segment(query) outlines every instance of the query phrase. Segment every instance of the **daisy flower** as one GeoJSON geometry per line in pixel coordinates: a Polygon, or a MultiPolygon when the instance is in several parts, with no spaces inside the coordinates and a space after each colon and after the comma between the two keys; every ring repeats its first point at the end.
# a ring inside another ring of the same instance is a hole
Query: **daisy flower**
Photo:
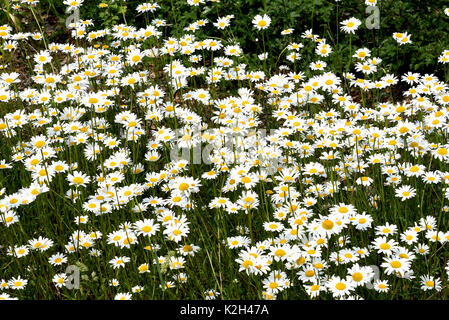
{"type": "Polygon", "coordinates": [[[340,23],[341,25],[340,29],[346,33],[350,33],[354,34],[355,32],[361,24],[361,21],[358,19],[354,17],[351,18],[346,20],[345,20],[340,23]]]}
{"type": "Polygon", "coordinates": [[[204,292],[205,298],[207,300],[215,300],[220,294],[220,292],[219,292],[214,289],[209,289],[204,292]]]}
{"type": "Polygon", "coordinates": [[[125,263],[126,263],[132,260],[128,257],[124,256],[120,257],[117,256],[115,257],[109,261],[109,262],[114,269],[120,268],[121,267],[125,267],[125,263]]]}
{"type": "Polygon", "coordinates": [[[271,22],[271,18],[268,15],[264,14],[263,16],[259,15],[256,15],[252,21],[252,22],[257,29],[260,30],[267,29],[269,26],[271,22]]]}
{"type": "Polygon", "coordinates": [[[52,280],[56,287],[61,288],[64,286],[67,279],[67,278],[66,274],[62,273],[58,273],[60,274],[55,274],[52,280]]]}
{"type": "Polygon", "coordinates": [[[379,237],[374,240],[372,246],[373,249],[377,250],[378,253],[382,253],[389,254],[394,250],[397,245],[397,242],[393,239],[387,240],[387,237],[379,237]]]}
{"type": "Polygon", "coordinates": [[[332,293],[334,298],[336,298],[341,297],[345,295],[349,295],[354,289],[354,286],[352,282],[345,279],[341,279],[341,278],[337,276],[333,276],[326,282],[326,286],[331,293],[332,293]]]}
{"type": "Polygon", "coordinates": [[[424,291],[433,290],[440,291],[442,288],[441,284],[441,280],[437,278],[433,277],[429,275],[424,275],[420,277],[420,279],[421,289],[424,291]]]}
{"type": "Polygon", "coordinates": [[[9,280],[8,283],[8,288],[15,290],[20,290],[24,289],[28,282],[29,281],[20,277],[22,276],[17,276],[19,277],[14,277],[9,280]]]}
{"type": "Polygon", "coordinates": [[[389,286],[388,281],[384,280],[376,280],[373,285],[374,285],[374,289],[378,292],[388,292],[389,288],[389,286]]]}
{"type": "Polygon", "coordinates": [[[402,202],[403,201],[412,198],[416,195],[416,190],[412,187],[408,185],[404,185],[395,190],[395,193],[396,197],[400,198],[402,202]]]}
{"type": "Polygon", "coordinates": [[[292,34],[294,30],[293,28],[289,28],[287,29],[286,29],[282,31],[281,30],[281,35],[285,35],[292,34]]]}
{"type": "Polygon", "coordinates": [[[381,265],[381,267],[383,267],[386,274],[392,274],[402,276],[407,272],[410,271],[411,262],[403,258],[396,257],[392,256],[394,257],[386,257],[385,256],[384,261],[381,265]]]}
{"type": "Polygon", "coordinates": [[[372,268],[370,267],[360,266],[356,263],[349,269],[348,270],[348,277],[351,277],[352,281],[353,281],[355,286],[363,286],[371,281],[371,280],[374,276],[374,273],[372,268]]]}
{"type": "Polygon", "coordinates": [[[312,62],[310,65],[310,69],[313,70],[324,70],[325,67],[326,69],[327,64],[326,62],[319,60],[320,61],[312,62]]]}
{"type": "Polygon", "coordinates": [[[397,32],[393,34],[393,38],[401,45],[412,43],[411,39],[410,41],[411,36],[407,32],[401,33],[402,32],[397,32]]]}
{"type": "Polygon", "coordinates": [[[68,6],[67,10],[73,10],[77,9],[81,6],[84,1],[85,0],[64,0],[63,4],[64,3],[67,7],[68,6]]]}
{"type": "Polygon", "coordinates": [[[140,220],[135,222],[134,225],[134,229],[137,233],[139,235],[143,235],[151,237],[152,236],[159,230],[159,224],[155,223],[153,219],[143,219],[145,220],[140,220]]]}
{"type": "Polygon", "coordinates": [[[67,262],[67,258],[64,254],[60,253],[57,253],[53,255],[49,258],[49,263],[53,265],[53,266],[60,265],[67,262]]]}
{"type": "Polygon", "coordinates": [[[303,285],[308,295],[312,298],[318,297],[319,296],[321,292],[326,292],[327,290],[328,289],[324,286],[317,283],[310,285],[303,285]]]}
{"type": "Polygon", "coordinates": [[[90,180],[89,176],[78,171],[74,171],[73,174],[69,174],[67,175],[67,179],[70,185],[73,186],[79,187],[80,186],[86,187],[86,186],[90,181],[90,180]]]}
{"type": "Polygon", "coordinates": [[[114,298],[114,300],[132,300],[132,294],[128,293],[117,293],[114,298]]]}

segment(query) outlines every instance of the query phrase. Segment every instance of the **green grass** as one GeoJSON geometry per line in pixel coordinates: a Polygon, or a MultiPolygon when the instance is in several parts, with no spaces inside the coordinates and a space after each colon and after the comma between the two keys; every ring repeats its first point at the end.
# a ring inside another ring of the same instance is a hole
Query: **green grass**
{"type": "Polygon", "coordinates": [[[318,282],[322,288],[347,277],[346,286],[355,286],[343,298],[384,299],[445,299],[448,295],[448,191],[449,175],[447,117],[449,95],[446,64],[438,63],[438,58],[449,45],[441,34],[449,21],[438,1],[418,8],[412,1],[382,1],[380,30],[365,29],[364,3],[343,2],[336,8],[334,2],[246,1],[201,4],[197,7],[177,0],[160,4],[155,13],[136,13],[137,2],[115,2],[104,8],[85,3],[81,8],[81,18],[95,18],[85,33],[106,29],[111,32],[91,40],[73,37],[63,26],[65,5],[42,0],[35,7],[5,8],[2,22],[12,26],[1,39],[2,51],[0,79],[0,191],[0,297],[24,299],[114,299],[127,292],[135,299],[205,299],[207,290],[216,290],[218,299],[339,299],[335,286],[316,297],[307,289],[318,282]],[[190,61],[191,54],[147,54],[134,65],[128,51],[139,45],[140,51],[170,49],[169,37],[182,41],[187,34],[194,35],[198,62],[190,61]],[[120,39],[115,28],[126,20],[129,34],[147,26],[155,18],[166,19],[169,26],[156,28],[161,37],[120,39]],[[350,57],[360,48],[370,48],[371,58],[382,59],[376,72],[365,75],[355,69],[363,60],[350,57]],[[56,284],[53,277],[67,272],[67,266],[77,266],[80,272],[80,288],[72,289],[56,284]],[[9,33],[45,31],[43,41],[20,40],[13,52],[4,48],[9,33]],[[190,139],[197,147],[190,147],[184,168],[171,155],[171,151],[190,139]],[[160,229],[150,236],[138,235],[132,224],[150,218],[160,229]],[[385,263],[389,257],[409,265],[407,278],[391,273],[385,263]],[[342,31],[339,24],[352,16],[363,22],[353,36],[342,31]],[[273,19],[266,30],[258,30],[251,22],[256,15],[266,13],[273,19]],[[381,83],[380,88],[363,88],[343,76],[347,70],[366,82],[381,83]],[[53,42],[78,48],[82,62],[77,61],[75,53],[45,48],[53,42]],[[371,247],[384,236],[395,243],[390,254],[371,247]],[[35,59],[42,49],[51,53],[52,61],[37,71],[35,59]],[[393,32],[410,32],[412,43],[399,46],[392,36],[393,32]],[[212,26],[217,18],[233,13],[230,26],[222,30],[212,26]],[[107,64],[115,60],[122,73],[111,84],[107,64]],[[409,85],[400,78],[409,71],[422,74],[417,84],[409,85]],[[198,147],[210,150],[213,162],[196,161],[198,147]],[[291,43],[301,44],[300,60],[288,61],[291,43]],[[198,19],[208,19],[208,24],[193,33],[183,30],[198,19]],[[180,219],[181,240],[170,238],[166,232],[180,219]],[[32,241],[41,237],[52,240],[47,250],[33,248],[32,241]],[[176,91],[172,82],[178,70],[186,75],[186,83],[176,91]],[[234,211],[209,204],[222,197],[239,209],[234,211]],[[367,282],[355,287],[357,277],[350,270],[359,265],[367,282]],[[422,276],[431,276],[438,289],[423,290],[422,276]],[[317,44],[326,42],[333,51],[329,56],[316,53],[317,44]],[[57,92],[79,94],[79,99],[58,102],[57,92]],[[403,185],[417,192],[405,201],[397,193],[403,185]],[[30,251],[21,258],[9,253],[9,249],[24,246],[30,251]],[[405,241],[406,232],[419,226],[416,243],[405,241]],[[48,261],[56,253],[62,253],[68,260],[57,266],[48,261]],[[121,247],[110,242],[118,230],[127,242],[121,247]],[[116,257],[129,257],[124,267],[113,268],[111,262],[116,257]],[[209,40],[224,45],[216,51],[200,47],[209,40]],[[229,46],[240,44],[242,55],[225,54],[229,46]],[[327,65],[323,70],[312,70],[309,65],[322,59],[327,65]],[[388,290],[372,289],[376,279],[386,281],[388,290]],[[22,97],[27,89],[36,89],[35,102],[22,97]],[[62,173],[50,174],[60,160],[68,168],[62,173]],[[18,276],[28,281],[22,290],[13,287],[18,276]],[[138,78],[137,72],[145,72],[145,79],[131,84],[126,77],[138,78]],[[68,108],[83,110],[79,117],[67,117],[68,108]],[[393,74],[399,81],[394,86],[382,81],[393,74]],[[200,249],[192,255],[180,254],[192,245],[200,249]],[[428,238],[434,230],[443,238],[438,243],[428,238]],[[314,40],[301,36],[313,25],[314,40]],[[219,68],[217,59],[232,62],[232,66],[219,68]],[[19,73],[20,83],[8,83],[14,72],[19,73]],[[280,31],[292,26],[293,35],[281,36],[280,31]],[[367,229],[360,229],[363,219],[373,219],[367,229]],[[415,18],[416,25],[408,25],[402,15],[415,18]],[[302,279],[313,269],[317,280],[302,279]],[[104,206],[105,212],[95,212],[89,205],[104,206]],[[414,177],[412,167],[420,165],[421,175],[414,177]],[[355,213],[333,213],[342,206],[355,213]],[[86,147],[99,148],[90,159],[86,147]],[[47,91],[54,95],[44,102],[40,96],[47,91]],[[425,179],[425,174],[434,174],[437,184],[425,179]],[[219,70],[217,82],[206,75],[219,70]],[[412,96],[405,94],[412,87],[421,94],[412,96]],[[106,145],[111,137],[119,144],[111,148],[106,145]],[[76,224],[75,218],[87,217],[87,223],[76,224]],[[268,51],[268,59],[262,61],[256,56],[268,51]],[[237,236],[244,245],[232,249],[237,236]],[[265,79],[252,81],[256,74],[265,74],[265,79]],[[182,134],[165,139],[168,131],[182,134]],[[122,180],[116,184],[111,178],[115,173],[122,180]],[[159,154],[156,160],[149,159],[153,150],[159,154]],[[148,264],[148,272],[139,272],[143,264],[148,264]],[[367,185],[357,182],[361,179],[372,179],[367,185]],[[72,200],[67,196],[70,191],[79,196],[72,200]],[[81,181],[70,178],[82,172],[81,181]],[[187,277],[185,282],[175,280],[180,275],[187,277]],[[396,186],[387,179],[401,179],[396,186]],[[269,228],[285,228],[286,234],[269,228]],[[420,244],[429,247],[419,254],[420,244]],[[31,22],[18,24],[25,16],[31,22]],[[97,239],[90,241],[89,237],[97,232],[97,239]],[[72,238],[84,233],[79,242],[72,238]],[[99,49],[110,52],[91,54],[99,49]],[[433,81],[424,78],[434,73],[433,81]],[[34,184],[41,180],[42,190],[34,184]],[[348,103],[338,102],[344,96],[348,103]],[[73,70],[65,74],[65,66],[73,70]],[[48,80],[40,82],[36,75],[48,80]],[[293,75],[302,75],[297,82],[293,75]],[[363,248],[367,255],[356,251],[363,248]]]}

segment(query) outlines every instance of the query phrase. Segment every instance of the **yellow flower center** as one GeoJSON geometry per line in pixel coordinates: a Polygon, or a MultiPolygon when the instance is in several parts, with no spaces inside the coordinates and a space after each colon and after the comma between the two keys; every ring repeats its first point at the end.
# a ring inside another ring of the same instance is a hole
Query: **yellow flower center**
{"type": "Polygon", "coordinates": [[[182,191],[184,191],[188,189],[189,188],[189,184],[185,183],[181,183],[179,186],[179,190],[182,191]]]}
{"type": "Polygon", "coordinates": [[[326,230],[330,230],[334,227],[334,223],[330,220],[326,220],[322,222],[322,227],[326,230]]]}
{"type": "Polygon", "coordinates": [[[402,266],[401,262],[400,262],[396,260],[394,261],[393,261],[390,263],[391,267],[395,268],[396,269],[401,267],[402,266]]]}
{"type": "Polygon", "coordinates": [[[359,272],[355,272],[352,276],[352,279],[357,282],[359,282],[363,279],[363,275],[359,272]]]}
{"type": "Polygon", "coordinates": [[[335,287],[336,289],[342,291],[340,290],[344,290],[346,289],[346,285],[344,283],[340,282],[336,284],[335,287]]]}

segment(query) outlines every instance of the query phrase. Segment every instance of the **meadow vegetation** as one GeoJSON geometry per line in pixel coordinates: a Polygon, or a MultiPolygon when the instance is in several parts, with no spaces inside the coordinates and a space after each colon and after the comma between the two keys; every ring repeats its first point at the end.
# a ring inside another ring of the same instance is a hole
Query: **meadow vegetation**
{"type": "Polygon", "coordinates": [[[0,299],[446,299],[449,293],[449,188],[449,71],[449,10],[442,1],[335,0],[243,0],[99,1],[3,0],[0,17],[0,299]]]}

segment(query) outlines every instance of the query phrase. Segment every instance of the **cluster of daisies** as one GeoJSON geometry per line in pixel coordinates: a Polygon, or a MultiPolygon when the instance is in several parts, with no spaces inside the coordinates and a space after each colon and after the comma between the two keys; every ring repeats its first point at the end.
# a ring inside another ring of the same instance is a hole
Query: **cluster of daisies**
{"type": "MultiPolygon", "coordinates": [[[[69,275],[63,270],[83,256],[83,263],[100,264],[115,299],[145,298],[145,293],[187,286],[194,281],[207,281],[207,277],[185,271],[187,265],[194,270],[197,262],[212,259],[199,234],[215,242],[233,258],[232,265],[246,279],[259,279],[259,298],[272,299],[285,297],[286,292],[300,292],[303,298],[361,299],[399,291],[404,287],[437,294],[446,286],[449,270],[446,254],[449,190],[449,151],[448,136],[449,86],[434,75],[409,72],[400,76],[385,73],[381,59],[364,46],[351,53],[351,71],[339,76],[332,72],[325,60],[334,53],[331,44],[309,30],[295,37],[293,28],[281,32],[294,38],[282,52],[286,63],[272,74],[249,67],[241,45],[232,41],[197,36],[196,31],[210,24],[218,31],[232,27],[233,14],[211,22],[204,18],[191,23],[180,37],[163,36],[168,23],[158,18],[142,29],[123,24],[95,31],[93,21],[83,20],[71,24],[72,43],[48,43],[42,33],[15,33],[9,25],[0,26],[0,36],[4,50],[15,55],[31,40],[44,47],[27,60],[31,74],[28,80],[14,70],[14,65],[3,64],[0,76],[0,111],[0,140],[9,151],[0,157],[0,183],[8,187],[8,176],[21,177],[17,191],[5,186],[0,191],[1,248],[16,269],[12,274],[0,275],[0,299],[24,298],[36,271],[44,266],[53,273],[42,280],[57,291],[68,289],[69,275]],[[299,71],[295,67],[305,46],[313,46],[315,57],[307,70],[299,71]],[[196,223],[206,214],[229,230],[209,230],[196,223]],[[388,94],[399,83],[408,88],[402,101],[393,101],[388,94]],[[130,287],[120,285],[129,273],[137,275],[130,287]],[[41,228],[42,219],[51,221],[51,227],[41,228]],[[239,88],[233,93],[223,91],[224,86],[239,88]],[[41,201],[47,203],[48,212],[41,211],[41,201]],[[145,274],[155,274],[150,284],[145,274]]],[[[200,292],[205,299],[227,298],[226,283],[211,282],[200,292]]],[[[256,33],[270,27],[272,20],[265,13],[251,20],[256,33]]],[[[362,21],[352,18],[341,22],[341,31],[354,34],[362,21]]],[[[137,13],[158,13],[159,3],[143,3],[136,8],[137,13]]],[[[411,43],[410,36],[405,32],[392,35],[401,44],[411,43]]],[[[79,8],[84,1],[63,1],[71,11],[79,8]]],[[[206,0],[187,0],[191,6],[205,6],[206,0]]],[[[449,52],[444,51],[438,61],[447,63],[449,52]]],[[[366,5],[376,5],[377,1],[366,0],[366,5]]]]}

